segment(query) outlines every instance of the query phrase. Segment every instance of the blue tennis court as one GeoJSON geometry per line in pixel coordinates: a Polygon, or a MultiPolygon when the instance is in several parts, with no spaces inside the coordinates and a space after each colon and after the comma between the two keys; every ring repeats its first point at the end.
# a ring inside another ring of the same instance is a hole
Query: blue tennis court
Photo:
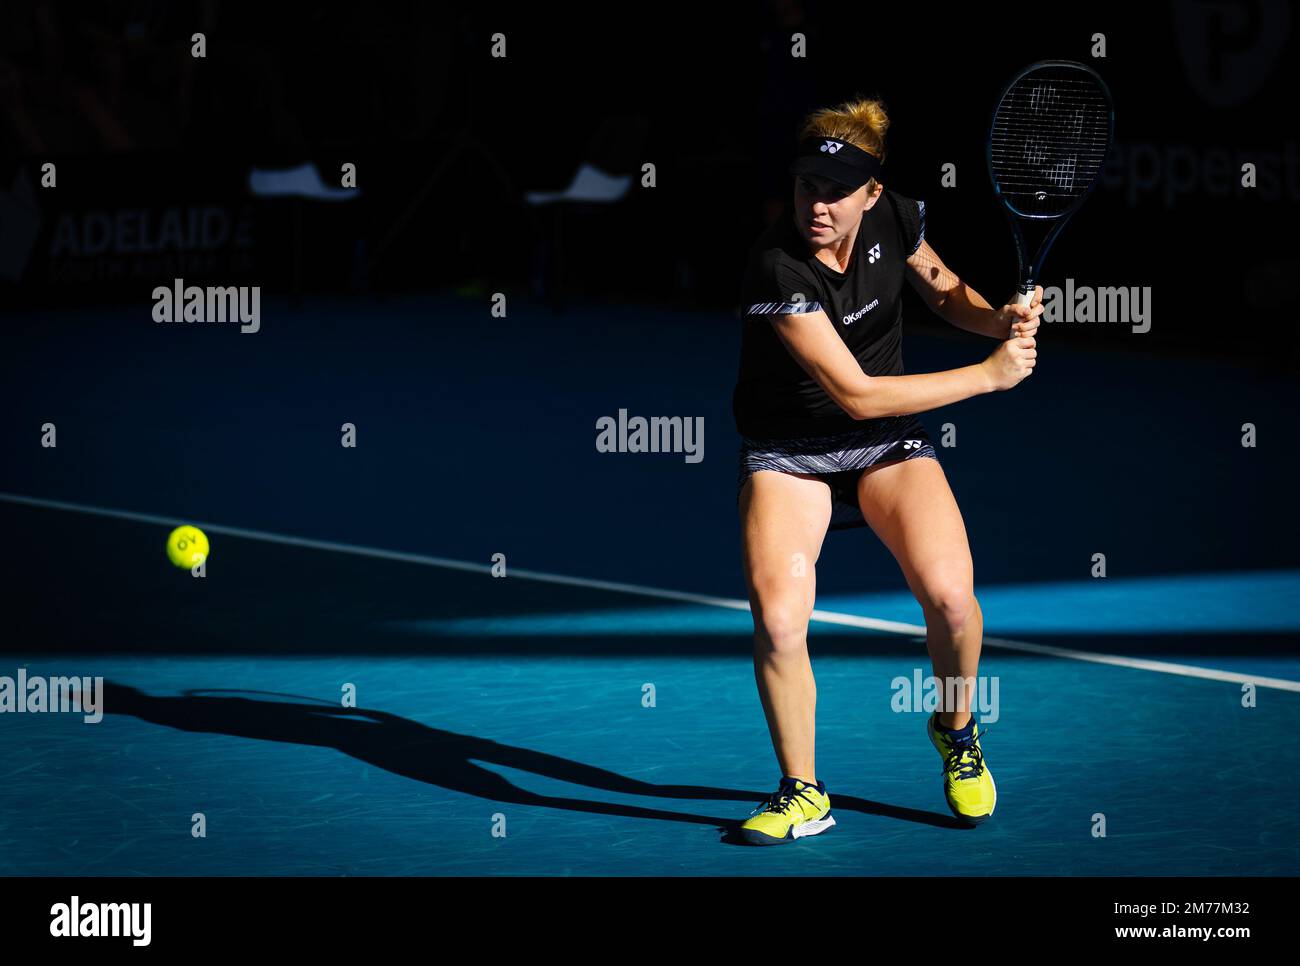
{"type": "MultiPolygon", "coordinates": [[[[185,346],[115,310],[18,320],[14,373],[3,390],[0,518],[7,599],[4,676],[104,678],[104,718],[93,725],[76,713],[13,713],[0,718],[5,780],[0,786],[0,873],[31,875],[713,875],[718,874],[1207,875],[1300,873],[1299,779],[1279,751],[1300,712],[1300,557],[1292,502],[1294,383],[1222,372],[1213,361],[1052,349],[1051,373],[1019,391],[922,416],[934,438],[951,421],[958,442],[939,455],[967,518],[987,638],[980,672],[998,680],[998,707],[983,744],[1001,793],[996,818],[971,830],[948,815],[923,714],[893,711],[891,682],[928,668],[920,612],[888,554],[867,530],[827,536],[810,644],[818,685],[818,766],[839,823],[830,833],[780,849],[744,848],[733,829],[770,792],[777,770],[754,685],[735,509],[735,443],[727,409],[736,320],[721,314],[578,306],[562,328],[531,307],[491,321],[470,301],[446,297],[272,305],[255,353],[231,331],[195,331],[185,346]],[[704,415],[705,459],[596,451],[596,420],[620,410],[704,415]],[[184,521],[204,527],[213,544],[204,579],[169,566],[162,550],[168,529],[184,521]],[[1259,426],[1259,446],[1240,446],[1242,422],[1259,426]],[[38,445],[44,422],[58,426],[57,448],[38,445]],[[339,447],[341,424],[356,426],[357,448],[339,447]],[[1093,577],[1094,554],[1105,554],[1107,577],[1093,577]],[[50,365],[54,344],[77,346],[50,365]],[[636,349],[645,367],[617,365],[636,349]]],[[[908,334],[908,370],[930,371],[969,361],[970,343],[919,329],[908,334]]]]}

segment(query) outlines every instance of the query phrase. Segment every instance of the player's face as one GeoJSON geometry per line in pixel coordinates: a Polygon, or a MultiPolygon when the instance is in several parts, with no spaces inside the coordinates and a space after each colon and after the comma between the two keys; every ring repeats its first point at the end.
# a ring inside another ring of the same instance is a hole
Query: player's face
{"type": "Polygon", "coordinates": [[[795,179],[794,209],[796,222],[801,233],[813,246],[830,245],[844,238],[855,229],[863,214],[867,197],[865,184],[856,189],[812,175],[797,175],[795,179]]]}

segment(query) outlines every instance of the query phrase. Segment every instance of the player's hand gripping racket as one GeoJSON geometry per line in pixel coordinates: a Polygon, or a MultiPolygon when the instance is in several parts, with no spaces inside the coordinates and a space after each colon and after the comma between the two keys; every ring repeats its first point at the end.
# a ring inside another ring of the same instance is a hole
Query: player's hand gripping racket
{"type": "Polygon", "coordinates": [[[1098,180],[1113,134],[1113,111],[1110,93],[1096,72],[1084,64],[1067,61],[1044,61],[1025,68],[1005,87],[993,116],[987,152],[990,175],[996,195],[1005,208],[1013,230],[1019,262],[1017,305],[1029,306],[1046,254],[1068,218],[1078,209],[1098,180]]]}

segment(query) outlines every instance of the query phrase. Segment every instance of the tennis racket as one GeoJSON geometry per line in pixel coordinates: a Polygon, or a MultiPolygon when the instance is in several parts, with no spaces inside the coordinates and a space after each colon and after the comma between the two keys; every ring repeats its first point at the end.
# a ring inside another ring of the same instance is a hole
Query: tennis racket
{"type": "Polygon", "coordinates": [[[1110,92],[1092,68],[1077,62],[1055,60],[1036,63],[1022,70],[1003,90],[994,113],[988,143],[987,159],[994,192],[1006,211],[1015,240],[1019,265],[1018,305],[1029,306],[1046,255],[1069,217],[1077,211],[1098,181],[1113,134],[1114,117],[1110,92]]]}

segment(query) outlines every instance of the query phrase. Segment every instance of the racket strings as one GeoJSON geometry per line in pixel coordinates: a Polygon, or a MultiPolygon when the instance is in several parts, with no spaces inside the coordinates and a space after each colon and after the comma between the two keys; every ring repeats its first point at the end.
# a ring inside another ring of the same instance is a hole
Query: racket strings
{"type": "Polygon", "coordinates": [[[1027,74],[1008,89],[998,107],[990,137],[990,166],[995,180],[1006,201],[1023,214],[1033,217],[1049,217],[1063,213],[1087,192],[1099,174],[1110,140],[1110,101],[1099,84],[1090,77],[1061,76],[1062,71],[1051,69],[1027,74]]]}

